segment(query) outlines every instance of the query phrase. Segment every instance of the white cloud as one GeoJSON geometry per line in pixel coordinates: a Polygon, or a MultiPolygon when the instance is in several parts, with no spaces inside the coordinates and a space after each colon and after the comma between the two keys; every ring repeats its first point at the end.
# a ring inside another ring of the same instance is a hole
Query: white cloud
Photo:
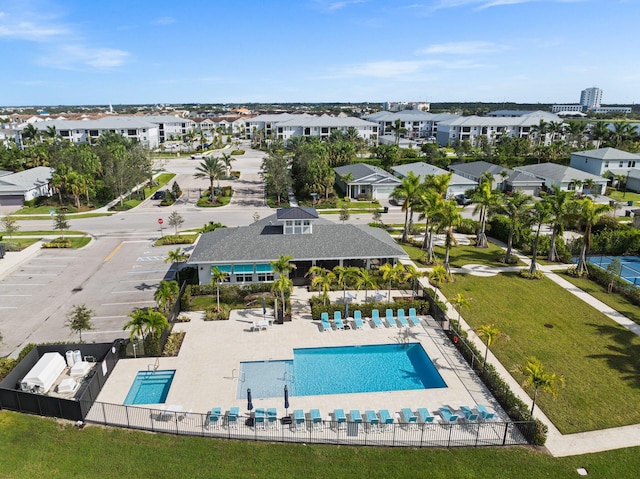
{"type": "Polygon", "coordinates": [[[164,17],[159,17],[153,20],[152,23],[156,25],[167,25],[172,24],[176,22],[176,19],[172,17],[168,16],[162,16],[164,17]]]}
{"type": "Polygon", "coordinates": [[[64,35],[69,33],[66,27],[53,25],[45,25],[27,21],[15,22],[8,18],[5,20],[6,14],[0,15],[0,38],[5,37],[5,38],[25,40],[39,42],[46,41],[54,37],[64,35]]]}
{"type": "Polygon", "coordinates": [[[42,65],[61,69],[72,70],[83,69],[87,67],[98,69],[110,69],[118,67],[126,63],[129,57],[129,53],[123,50],[110,48],[91,48],[75,45],[61,45],[55,53],[40,57],[37,62],[42,65]]]}
{"type": "Polygon", "coordinates": [[[418,54],[438,54],[461,55],[475,55],[480,54],[501,52],[507,49],[507,47],[496,44],[497,43],[482,41],[464,41],[460,42],[453,42],[431,45],[423,49],[417,51],[418,54]]]}
{"type": "Polygon", "coordinates": [[[475,6],[479,10],[501,6],[522,4],[535,2],[558,3],[581,3],[589,0],[440,0],[431,8],[436,9],[441,9],[459,7],[468,5],[471,6],[475,6]]]}
{"type": "Polygon", "coordinates": [[[369,0],[315,0],[315,4],[323,11],[332,12],[340,10],[345,8],[351,5],[355,5],[367,2],[369,0]]]}

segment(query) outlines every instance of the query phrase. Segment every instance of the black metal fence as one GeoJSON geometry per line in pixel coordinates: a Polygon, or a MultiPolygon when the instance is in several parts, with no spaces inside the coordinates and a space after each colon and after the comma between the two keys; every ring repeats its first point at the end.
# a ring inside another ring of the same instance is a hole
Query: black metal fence
{"type": "Polygon", "coordinates": [[[87,422],[104,425],[171,434],[242,440],[348,445],[365,445],[399,447],[439,447],[444,448],[459,447],[527,445],[535,430],[535,424],[531,422],[482,421],[447,423],[442,422],[426,423],[408,423],[395,421],[390,424],[372,424],[365,422],[339,422],[328,419],[315,422],[308,418],[297,424],[290,415],[257,424],[253,415],[240,416],[232,420],[227,412],[218,421],[210,422],[207,414],[147,408],[95,402],[86,418],[87,422]]]}

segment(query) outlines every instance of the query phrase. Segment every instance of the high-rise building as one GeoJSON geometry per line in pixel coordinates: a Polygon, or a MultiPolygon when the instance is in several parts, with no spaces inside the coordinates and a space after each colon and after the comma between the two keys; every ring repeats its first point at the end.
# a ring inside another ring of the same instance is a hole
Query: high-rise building
{"type": "Polygon", "coordinates": [[[601,89],[596,87],[593,87],[582,90],[580,98],[580,105],[585,109],[591,110],[595,108],[599,108],[601,106],[602,94],[603,93],[601,89]]]}

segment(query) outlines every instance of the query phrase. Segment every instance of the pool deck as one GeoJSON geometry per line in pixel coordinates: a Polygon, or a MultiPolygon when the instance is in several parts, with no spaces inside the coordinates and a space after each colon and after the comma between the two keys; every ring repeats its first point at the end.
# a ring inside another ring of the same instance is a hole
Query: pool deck
{"type": "MultiPolygon", "coordinates": [[[[412,408],[427,407],[433,414],[441,405],[457,409],[461,406],[487,405],[503,419],[507,417],[485,387],[477,378],[437,325],[423,316],[421,326],[406,328],[373,328],[368,321],[363,329],[321,331],[319,321],[312,321],[309,314],[295,314],[292,321],[253,331],[253,321],[263,320],[262,309],[234,310],[229,321],[204,321],[202,312],[190,312],[191,322],[174,324],[174,331],[186,332],[179,356],[159,359],[159,369],[175,369],[176,373],[165,404],[181,406],[183,411],[206,413],[214,407],[221,407],[223,411],[237,405],[243,415],[248,413],[246,400],[237,398],[240,361],[251,361],[293,359],[293,348],[420,342],[447,384],[447,388],[410,390],[389,392],[290,397],[289,414],[295,409],[307,410],[318,408],[326,419],[337,407],[346,410],[387,409],[393,414],[406,407],[412,408]]],[[[154,360],[149,358],[119,360],[97,400],[104,403],[122,404],[137,373],[154,367],[154,360]]],[[[284,416],[283,397],[259,398],[253,397],[254,408],[278,408],[278,416],[284,416]]],[[[310,295],[305,288],[296,288],[293,302],[300,310],[310,295]]],[[[252,386],[242,384],[241,389],[252,386]]],[[[353,303],[350,310],[357,309],[353,303]]]]}

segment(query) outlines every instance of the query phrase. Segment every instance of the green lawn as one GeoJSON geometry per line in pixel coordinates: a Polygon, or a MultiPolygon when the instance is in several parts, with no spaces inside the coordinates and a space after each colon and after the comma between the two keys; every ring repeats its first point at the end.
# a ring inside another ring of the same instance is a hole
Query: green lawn
{"type": "Polygon", "coordinates": [[[381,478],[484,479],[507,478],[529,479],[579,477],[576,468],[587,468],[590,478],[634,478],[640,465],[640,447],[573,457],[554,458],[529,448],[461,448],[448,450],[333,446],[302,444],[276,444],[247,441],[231,441],[148,433],[92,426],[79,430],[66,422],[3,411],[0,415],[0,433],[3,439],[0,443],[0,477],[7,479],[63,477],[69,479],[94,477],[126,479],[147,478],[163,479],[188,478],[278,478],[381,478]]]}
{"type": "MultiPolygon", "coordinates": [[[[639,393],[640,385],[640,338],[614,322],[550,280],[525,280],[512,272],[489,277],[476,277],[468,275],[455,275],[455,283],[443,285],[442,290],[449,299],[459,292],[472,299],[471,306],[461,313],[471,327],[493,323],[511,339],[494,343],[492,350],[509,371],[526,362],[526,358],[532,355],[540,359],[547,369],[566,377],[566,386],[555,401],[548,393],[539,395],[538,404],[562,433],[570,433],[640,423],[639,393]]],[[[522,376],[514,372],[515,379],[522,380],[522,376]]]]}
{"type": "MultiPolygon", "coordinates": [[[[479,264],[494,267],[515,266],[513,265],[507,265],[495,260],[502,255],[502,248],[490,243],[488,248],[476,248],[471,245],[461,245],[450,248],[450,266],[457,268],[470,264],[479,264]]],[[[418,247],[406,244],[401,244],[401,246],[407,253],[413,261],[418,261],[418,258],[423,257],[424,251],[418,247]]],[[[442,262],[445,256],[445,248],[441,246],[435,246],[434,251],[438,259],[442,262]]]]}
{"type": "Polygon", "coordinates": [[[16,237],[16,235],[14,235],[13,239],[9,239],[8,237],[4,237],[2,241],[2,242],[15,243],[19,245],[20,245],[20,249],[24,249],[32,245],[40,240],[42,238],[37,237],[33,238],[24,238],[16,237]]]}
{"type": "Polygon", "coordinates": [[[604,303],[636,323],[640,325],[640,308],[632,303],[621,295],[614,293],[609,294],[606,288],[595,282],[587,278],[577,278],[565,273],[559,273],[563,278],[604,303]]]}

